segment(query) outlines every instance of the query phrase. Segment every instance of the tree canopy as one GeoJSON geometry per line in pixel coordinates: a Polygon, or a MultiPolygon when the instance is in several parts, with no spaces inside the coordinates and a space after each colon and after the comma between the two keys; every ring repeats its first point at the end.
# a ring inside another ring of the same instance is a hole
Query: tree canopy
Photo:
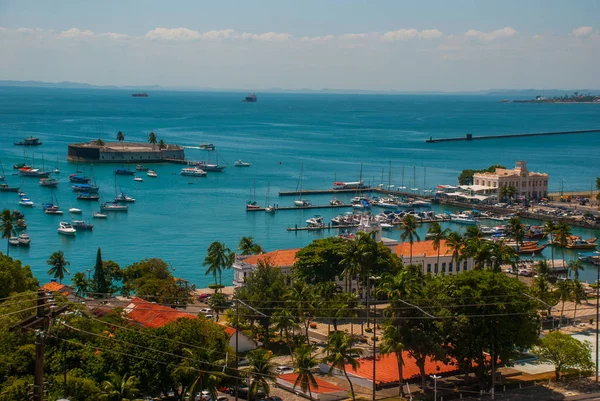
{"type": "Polygon", "coordinates": [[[458,180],[459,185],[473,185],[473,175],[476,173],[495,172],[497,168],[504,169],[506,167],[496,164],[484,169],[479,170],[475,169],[468,169],[462,170],[461,174],[459,175],[458,180]]]}

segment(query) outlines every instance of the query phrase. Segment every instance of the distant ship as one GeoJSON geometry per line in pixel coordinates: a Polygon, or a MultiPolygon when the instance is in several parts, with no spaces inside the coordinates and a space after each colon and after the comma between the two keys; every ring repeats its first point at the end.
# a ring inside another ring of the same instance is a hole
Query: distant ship
{"type": "Polygon", "coordinates": [[[257,98],[255,94],[254,93],[250,93],[249,95],[245,97],[242,101],[245,102],[257,102],[257,98]]]}
{"type": "Polygon", "coordinates": [[[42,142],[40,142],[39,138],[33,137],[27,137],[29,138],[25,138],[23,141],[15,142],[14,141],[14,145],[23,146],[37,146],[42,145],[42,142]]]}
{"type": "Polygon", "coordinates": [[[134,93],[133,92],[132,97],[146,97],[150,96],[145,92],[142,92],[140,93],[134,93]]]}

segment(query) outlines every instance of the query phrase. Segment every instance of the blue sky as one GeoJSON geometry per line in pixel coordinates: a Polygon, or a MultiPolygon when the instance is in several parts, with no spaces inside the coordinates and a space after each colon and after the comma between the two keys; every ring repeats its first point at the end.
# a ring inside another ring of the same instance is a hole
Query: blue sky
{"type": "Polygon", "coordinates": [[[65,80],[104,84],[130,85],[156,84],[181,87],[248,88],[322,88],[395,90],[472,90],[492,88],[600,88],[600,74],[596,73],[600,60],[600,1],[513,0],[395,1],[304,0],[210,1],[105,0],[101,1],[65,0],[60,1],[0,0],[0,53],[0,79],[65,80]]]}

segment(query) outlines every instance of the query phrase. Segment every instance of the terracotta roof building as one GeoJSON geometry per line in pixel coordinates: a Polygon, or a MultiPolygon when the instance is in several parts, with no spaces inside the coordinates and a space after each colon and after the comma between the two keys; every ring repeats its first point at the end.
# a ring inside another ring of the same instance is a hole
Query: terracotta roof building
{"type": "Polygon", "coordinates": [[[248,276],[256,267],[260,261],[268,262],[275,267],[279,267],[285,275],[291,274],[291,268],[297,259],[295,254],[302,248],[292,248],[294,249],[278,250],[258,255],[253,255],[245,257],[238,257],[232,266],[234,273],[234,277],[233,282],[234,286],[239,287],[243,285],[248,276]]]}
{"type": "MultiPolygon", "coordinates": [[[[316,387],[309,383],[310,391],[313,400],[326,401],[334,401],[348,398],[348,391],[334,384],[321,379],[315,375],[316,387]]],[[[285,374],[278,376],[276,382],[279,387],[291,392],[304,396],[307,398],[309,397],[309,390],[305,394],[299,386],[293,387],[298,375],[297,373],[291,373],[289,374],[285,374]]]]}
{"type": "MultiPolygon", "coordinates": [[[[436,275],[441,274],[450,275],[459,273],[462,271],[471,270],[474,266],[474,261],[472,257],[458,262],[452,259],[452,251],[446,244],[445,240],[440,240],[439,253],[440,257],[438,262],[438,249],[435,248],[432,240],[413,242],[412,247],[412,264],[422,266],[424,274],[429,274],[436,275]]],[[[400,257],[405,265],[409,264],[411,259],[411,246],[409,242],[404,242],[397,245],[392,251],[400,257]]]]}

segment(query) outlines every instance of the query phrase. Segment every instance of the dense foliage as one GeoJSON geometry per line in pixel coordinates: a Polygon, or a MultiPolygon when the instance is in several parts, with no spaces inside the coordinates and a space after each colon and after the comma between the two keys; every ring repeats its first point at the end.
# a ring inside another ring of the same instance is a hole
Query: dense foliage
{"type": "Polygon", "coordinates": [[[497,164],[489,167],[485,169],[478,170],[474,169],[468,169],[462,170],[461,174],[459,175],[458,180],[459,185],[473,185],[473,175],[476,173],[494,172],[498,168],[504,169],[505,167],[497,164]]]}

